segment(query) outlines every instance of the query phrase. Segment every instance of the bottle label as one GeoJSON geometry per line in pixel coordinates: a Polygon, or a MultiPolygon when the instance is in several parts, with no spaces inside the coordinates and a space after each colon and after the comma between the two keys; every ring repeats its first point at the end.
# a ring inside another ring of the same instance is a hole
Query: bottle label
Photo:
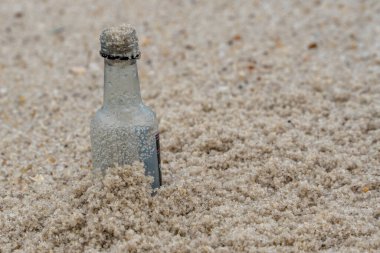
{"type": "Polygon", "coordinates": [[[156,139],[156,145],[157,155],[158,167],[159,185],[162,186],[162,180],[161,169],[160,152],[159,134],[160,133],[157,133],[155,137],[156,139]]]}

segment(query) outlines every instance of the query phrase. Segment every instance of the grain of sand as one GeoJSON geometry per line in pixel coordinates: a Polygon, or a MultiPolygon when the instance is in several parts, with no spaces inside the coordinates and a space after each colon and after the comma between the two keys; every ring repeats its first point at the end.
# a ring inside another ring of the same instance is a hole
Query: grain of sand
{"type": "Polygon", "coordinates": [[[380,252],[380,1],[359,1],[136,1],[112,1],[2,0],[0,6],[1,40],[0,55],[0,252],[266,252],[380,252]],[[132,23],[138,31],[142,56],[139,65],[143,99],[156,111],[160,121],[162,156],[163,186],[153,198],[149,191],[149,178],[144,178],[141,166],[111,169],[103,178],[91,173],[89,119],[102,102],[102,60],[99,54],[99,33],[103,28],[120,23],[132,23]]]}

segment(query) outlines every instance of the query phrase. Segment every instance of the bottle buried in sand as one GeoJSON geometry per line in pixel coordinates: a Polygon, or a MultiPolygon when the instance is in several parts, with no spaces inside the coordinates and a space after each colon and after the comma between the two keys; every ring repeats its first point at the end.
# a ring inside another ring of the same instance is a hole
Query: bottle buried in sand
{"type": "Polygon", "coordinates": [[[103,31],[100,37],[101,50],[100,51],[101,56],[105,58],[104,79],[104,98],[103,105],[96,113],[91,122],[91,139],[93,167],[104,170],[117,164],[120,165],[131,164],[135,161],[140,161],[144,163],[145,173],[155,178],[151,187],[156,188],[162,186],[161,178],[158,125],[155,113],[150,108],[143,104],[141,97],[137,66],[136,60],[140,58],[140,52],[138,46],[138,41],[135,30],[129,25],[120,25],[122,26],[108,28],[103,31]]]}

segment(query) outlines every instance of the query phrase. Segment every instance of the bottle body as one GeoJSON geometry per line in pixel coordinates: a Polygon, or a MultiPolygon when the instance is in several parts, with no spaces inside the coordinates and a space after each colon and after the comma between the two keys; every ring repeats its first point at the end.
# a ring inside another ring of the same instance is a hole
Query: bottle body
{"type": "Polygon", "coordinates": [[[153,189],[161,186],[161,179],[159,145],[158,125],[155,113],[148,107],[143,104],[141,99],[136,62],[132,61],[105,60],[104,104],[96,113],[91,122],[91,131],[92,159],[94,168],[104,170],[115,165],[122,165],[131,164],[135,161],[139,161],[143,162],[146,174],[154,178],[152,185],[153,189]]]}

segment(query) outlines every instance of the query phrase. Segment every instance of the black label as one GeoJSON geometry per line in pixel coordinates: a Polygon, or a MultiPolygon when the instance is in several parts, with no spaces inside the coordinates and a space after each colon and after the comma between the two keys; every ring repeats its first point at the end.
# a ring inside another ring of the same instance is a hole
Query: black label
{"type": "Polygon", "coordinates": [[[160,148],[159,137],[159,133],[157,133],[155,137],[156,137],[156,145],[157,153],[158,165],[159,181],[160,187],[162,184],[161,167],[160,154],[160,148]]]}

